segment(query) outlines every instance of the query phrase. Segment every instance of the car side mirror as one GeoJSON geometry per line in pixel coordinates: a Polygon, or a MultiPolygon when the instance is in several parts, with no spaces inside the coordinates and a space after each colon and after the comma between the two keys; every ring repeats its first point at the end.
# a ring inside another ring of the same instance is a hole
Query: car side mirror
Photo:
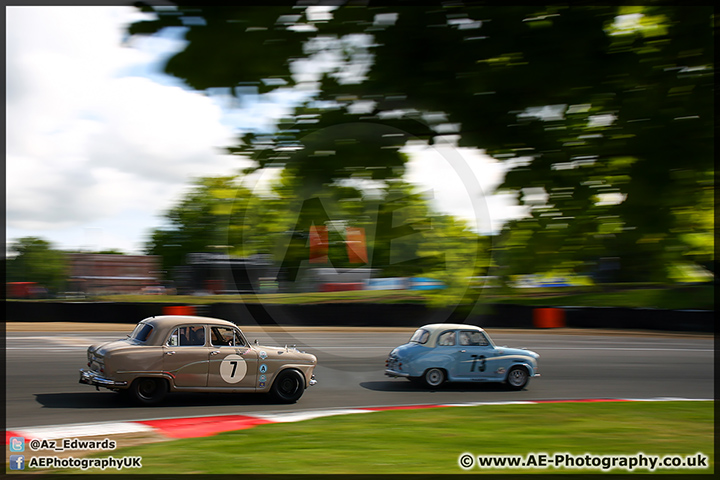
{"type": "Polygon", "coordinates": [[[258,345],[258,341],[256,338],[253,343],[255,344],[253,345],[258,345]]]}

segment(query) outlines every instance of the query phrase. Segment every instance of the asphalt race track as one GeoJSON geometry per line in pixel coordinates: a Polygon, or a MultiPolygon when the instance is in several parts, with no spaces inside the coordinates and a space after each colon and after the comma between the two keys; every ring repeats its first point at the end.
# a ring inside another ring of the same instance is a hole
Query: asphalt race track
{"type": "Polygon", "coordinates": [[[274,404],[263,395],[213,394],[172,394],[160,407],[135,407],[124,404],[118,394],[78,383],[78,369],[86,365],[85,349],[93,342],[122,338],[132,329],[123,332],[69,332],[65,333],[7,332],[6,420],[8,429],[35,426],[229,414],[268,413],[314,409],[491,401],[615,398],[635,399],[661,397],[712,399],[714,395],[714,341],[711,335],[655,335],[567,334],[549,331],[488,331],[496,344],[514,347],[526,347],[539,353],[540,378],[533,378],[524,391],[512,392],[497,384],[446,384],[435,392],[418,387],[403,379],[391,379],[383,375],[385,358],[392,348],[406,342],[411,333],[352,330],[346,332],[310,331],[299,333],[248,333],[248,337],[265,345],[294,345],[318,357],[319,365],[315,372],[319,384],[308,389],[298,403],[291,405],[274,404]]]}

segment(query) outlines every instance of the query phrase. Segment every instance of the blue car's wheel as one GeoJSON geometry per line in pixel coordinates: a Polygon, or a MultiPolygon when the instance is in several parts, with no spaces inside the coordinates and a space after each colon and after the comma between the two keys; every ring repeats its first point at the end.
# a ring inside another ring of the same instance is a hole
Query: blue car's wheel
{"type": "Polygon", "coordinates": [[[529,376],[528,372],[526,368],[521,366],[514,366],[508,371],[507,380],[507,384],[511,390],[520,390],[525,387],[529,380],[529,376]]]}
{"type": "Polygon", "coordinates": [[[429,368],[425,373],[423,377],[424,382],[428,387],[435,388],[439,387],[445,380],[445,373],[442,369],[436,368],[429,368]]]}

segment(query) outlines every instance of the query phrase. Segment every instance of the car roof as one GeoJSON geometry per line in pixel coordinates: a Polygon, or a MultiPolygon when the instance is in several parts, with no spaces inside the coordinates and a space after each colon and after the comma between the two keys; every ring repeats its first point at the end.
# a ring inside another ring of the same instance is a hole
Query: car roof
{"type": "Polygon", "coordinates": [[[450,323],[438,323],[434,324],[430,324],[420,327],[422,329],[428,331],[429,335],[425,343],[421,344],[427,347],[434,348],[437,344],[437,340],[441,333],[450,330],[468,330],[484,332],[484,330],[477,326],[473,325],[450,323]]]}
{"type": "Polygon", "coordinates": [[[419,328],[427,330],[432,333],[438,331],[443,330],[464,329],[484,331],[482,328],[474,325],[461,324],[449,323],[438,323],[432,324],[425,325],[419,328]]]}
{"type": "Polygon", "coordinates": [[[186,324],[195,324],[199,323],[211,325],[224,326],[238,326],[229,321],[221,319],[209,317],[185,315],[164,315],[162,316],[157,316],[149,317],[141,321],[141,323],[149,324],[158,329],[171,328],[177,325],[186,324]]]}

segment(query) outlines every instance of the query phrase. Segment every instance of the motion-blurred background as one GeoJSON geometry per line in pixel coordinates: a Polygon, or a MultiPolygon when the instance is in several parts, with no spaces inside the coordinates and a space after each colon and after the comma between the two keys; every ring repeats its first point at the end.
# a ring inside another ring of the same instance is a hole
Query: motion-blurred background
{"type": "Polygon", "coordinates": [[[335,293],[338,299],[417,302],[474,309],[479,300],[516,301],[519,297],[594,294],[577,300],[589,304],[714,309],[714,103],[713,8],[696,6],[480,6],[471,2],[433,6],[376,5],[370,1],[322,8],[302,2],[283,6],[199,7],[179,2],[129,7],[7,7],[7,297],[40,299],[142,294],[194,296],[335,293]]]}

